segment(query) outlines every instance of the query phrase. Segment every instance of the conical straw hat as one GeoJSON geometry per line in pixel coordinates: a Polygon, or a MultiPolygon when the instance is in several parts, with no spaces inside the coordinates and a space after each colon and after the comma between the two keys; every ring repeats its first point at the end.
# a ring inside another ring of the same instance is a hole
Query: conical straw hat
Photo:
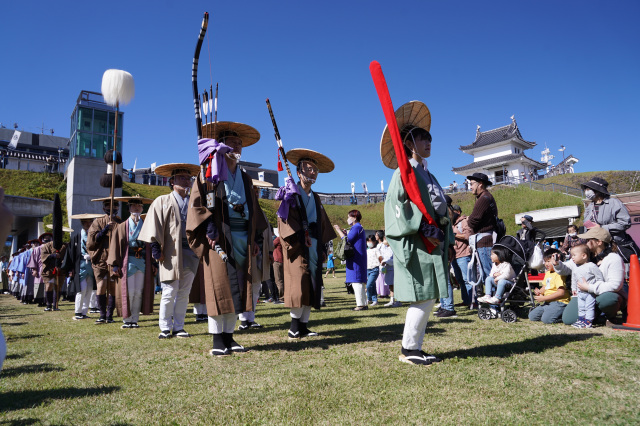
{"type": "MultiPolygon", "coordinates": [[[[412,101],[403,105],[395,111],[395,115],[400,132],[407,127],[418,127],[430,132],[431,119],[431,115],[427,106],[423,103],[419,101],[412,101]]],[[[380,143],[380,152],[382,161],[384,165],[392,169],[398,168],[397,160],[390,133],[387,126],[385,126],[380,143]]]]}
{"type": "Polygon", "coordinates": [[[333,162],[326,156],[316,151],[307,149],[299,148],[289,150],[286,154],[287,159],[292,165],[297,166],[298,162],[302,159],[309,159],[316,164],[318,168],[320,173],[327,173],[332,171],[335,167],[333,162]]]}

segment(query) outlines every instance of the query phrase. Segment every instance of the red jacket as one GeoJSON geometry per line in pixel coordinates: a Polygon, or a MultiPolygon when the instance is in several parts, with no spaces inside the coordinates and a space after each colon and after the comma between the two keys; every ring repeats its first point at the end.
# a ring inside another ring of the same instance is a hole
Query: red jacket
{"type": "Polygon", "coordinates": [[[276,237],[273,242],[274,246],[273,256],[274,260],[274,262],[283,263],[283,255],[281,243],[279,237],[276,237]]]}

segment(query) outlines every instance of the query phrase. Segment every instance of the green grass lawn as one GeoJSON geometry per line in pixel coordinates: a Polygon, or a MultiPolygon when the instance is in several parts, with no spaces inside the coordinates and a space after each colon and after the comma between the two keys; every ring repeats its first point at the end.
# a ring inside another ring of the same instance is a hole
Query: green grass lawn
{"type": "Polygon", "coordinates": [[[158,340],[157,315],[142,316],[139,329],[121,330],[118,324],[96,326],[89,320],[72,322],[73,306],[64,302],[59,312],[46,313],[32,305],[22,305],[9,295],[0,296],[0,320],[8,345],[8,355],[0,379],[0,424],[419,424],[637,424],[640,375],[640,334],[607,329],[579,330],[563,325],[547,325],[521,320],[511,325],[498,320],[480,321],[475,313],[460,308],[456,319],[431,319],[427,329],[425,349],[444,358],[444,362],[426,368],[399,363],[400,342],[406,307],[395,309],[376,307],[358,313],[350,310],[356,302],[343,288],[344,272],[339,272],[336,279],[326,280],[327,309],[312,312],[310,327],[321,336],[291,343],[285,335],[290,321],[288,310],[281,305],[259,304],[256,319],[265,326],[262,330],[235,333],[236,340],[252,350],[245,354],[213,359],[207,353],[212,343],[205,324],[195,324],[193,314],[188,314],[186,329],[195,336],[189,339],[158,340]]]}

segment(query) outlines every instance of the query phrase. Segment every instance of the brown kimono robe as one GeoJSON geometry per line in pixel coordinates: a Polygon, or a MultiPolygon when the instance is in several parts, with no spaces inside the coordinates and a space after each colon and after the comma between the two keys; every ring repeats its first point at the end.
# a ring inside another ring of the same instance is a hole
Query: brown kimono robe
{"type": "MultiPolygon", "coordinates": [[[[104,279],[105,275],[108,275],[109,271],[107,261],[109,254],[109,245],[110,237],[114,231],[114,227],[112,227],[102,239],[98,240],[97,237],[97,233],[101,231],[109,221],[109,216],[105,214],[105,215],[94,220],[90,228],[89,228],[86,246],[91,259],[92,266],[96,280],[104,279]]],[[[116,217],[113,222],[120,223],[122,220],[116,217]]]]}
{"type": "MultiPolygon", "coordinates": [[[[56,267],[56,258],[52,256],[56,251],[53,247],[53,242],[51,241],[41,246],[40,253],[41,257],[42,269],[40,273],[43,283],[45,283],[45,291],[52,291],[54,283],[51,282],[55,277],[54,271],[56,267]]],[[[60,265],[65,255],[67,246],[63,244],[59,252],[60,265]]],[[[61,269],[58,272],[58,276],[62,277],[64,275],[61,269]]],[[[58,285],[62,286],[63,278],[60,278],[60,282],[58,285]]]]}
{"type": "MultiPolygon", "coordinates": [[[[320,264],[316,269],[315,286],[312,282],[308,262],[309,257],[308,252],[309,248],[304,244],[304,232],[300,213],[297,208],[291,207],[286,222],[278,216],[278,229],[283,253],[284,279],[285,285],[284,298],[285,306],[291,308],[298,308],[304,306],[311,306],[320,310],[321,291],[323,280],[322,268],[320,264]]],[[[322,263],[326,253],[325,245],[337,236],[322,205],[319,197],[316,193],[312,192],[315,199],[317,218],[315,236],[317,240],[318,262],[322,263]]]]}
{"type": "MultiPolygon", "coordinates": [[[[119,267],[122,274],[122,278],[116,279],[116,308],[119,316],[126,318],[131,317],[129,301],[127,278],[129,249],[129,221],[128,219],[116,226],[111,237],[111,241],[107,261],[109,267],[115,266],[119,267]]],[[[143,315],[148,315],[153,313],[154,290],[155,286],[152,263],[151,248],[149,243],[145,243],[145,265],[144,284],[142,294],[142,301],[141,310],[143,315]]]]}
{"type": "Polygon", "coordinates": [[[201,260],[203,267],[207,312],[208,316],[217,316],[230,313],[239,313],[252,311],[252,277],[251,272],[254,259],[251,254],[255,236],[262,233],[267,225],[256,195],[253,190],[252,178],[241,170],[249,214],[248,245],[248,253],[246,265],[241,274],[245,278],[239,283],[233,253],[233,248],[226,201],[226,192],[223,184],[219,184],[215,196],[215,206],[213,215],[207,207],[205,190],[199,175],[191,190],[190,203],[187,218],[186,234],[191,248],[201,260]],[[219,234],[218,243],[228,256],[228,262],[224,262],[218,253],[210,248],[206,235],[207,222],[212,215],[219,234]]]}

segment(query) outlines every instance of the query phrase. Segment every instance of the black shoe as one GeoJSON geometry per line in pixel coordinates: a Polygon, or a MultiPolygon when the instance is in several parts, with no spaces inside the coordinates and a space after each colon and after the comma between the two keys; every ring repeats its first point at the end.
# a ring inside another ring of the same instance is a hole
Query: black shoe
{"type": "Polygon", "coordinates": [[[435,363],[442,362],[442,359],[439,358],[434,355],[430,354],[425,353],[427,352],[421,351],[422,355],[429,361],[432,363],[435,363]]]}
{"type": "Polygon", "coordinates": [[[432,361],[425,356],[422,351],[418,350],[410,350],[403,348],[401,350],[401,355],[399,356],[399,360],[406,363],[415,365],[428,366],[432,364],[432,361]]]}
{"type": "Polygon", "coordinates": [[[89,313],[95,314],[96,313],[100,313],[100,310],[97,308],[91,308],[89,311],[89,313]]]}
{"type": "Polygon", "coordinates": [[[444,309],[441,311],[436,313],[435,316],[439,317],[440,318],[453,318],[457,317],[457,313],[453,310],[448,310],[444,309]]]}
{"type": "Polygon", "coordinates": [[[256,322],[251,322],[250,324],[250,328],[262,328],[264,327],[260,324],[256,322]]]}
{"type": "Polygon", "coordinates": [[[52,311],[53,309],[51,307],[47,306],[44,310],[46,312],[52,311]]]}
{"type": "Polygon", "coordinates": [[[241,345],[236,342],[233,338],[233,334],[231,333],[222,333],[222,337],[223,341],[224,344],[227,349],[234,353],[243,353],[248,351],[241,345]]]}
{"type": "Polygon", "coordinates": [[[300,322],[300,336],[301,338],[310,337],[314,337],[318,336],[318,333],[313,331],[309,330],[307,326],[308,323],[304,323],[300,322]]]}
{"type": "Polygon", "coordinates": [[[169,339],[173,336],[172,335],[170,331],[171,330],[164,330],[160,332],[158,336],[159,339],[169,339]]]}
{"type": "Polygon", "coordinates": [[[218,357],[231,355],[232,351],[225,346],[225,340],[222,333],[218,334],[213,334],[213,348],[209,353],[213,356],[218,356],[218,357]]]}
{"type": "Polygon", "coordinates": [[[354,311],[359,311],[368,310],[368,306],[358,306],[352,309],[354,311]]]}
{"type": "Polygon", "coordinates": [[[192,336],[184,330],[185,329],[181,329],[183,330],[173,331],[172,335],[175,337],[184,338],[188,338],[192,336]]]}
{"type": "Polygon", "coordinates": [[[121,327],[121,329],[127,329],[132,328],[130,323],[124,323],[121,327]]]}
{"type": "Polygon", "coordinates": [[[248,321],[241,321],[241,323],[238,328],[239,331],[243,331],[249,329],[250,325],[250,322],[248,321]]]}
{"type": "Polygon", "coordinates": [[[115,322],[112,317],[108,317],[106,320],[106,323],[115,323],[115,322]]]}
{"type": "Polygon", "coordinates": [[[440,307],[435,311],[434,315],[436,315],[436,316],[440,314],[444,309],[441,307],[440,307]]]}
{"type": "Polygon", "coordinates": [[[106,318],[102,317],[98,317],[100,318],[96,319],[95,323],[97,324],[101,324],[106,323],[106,318]]]}

